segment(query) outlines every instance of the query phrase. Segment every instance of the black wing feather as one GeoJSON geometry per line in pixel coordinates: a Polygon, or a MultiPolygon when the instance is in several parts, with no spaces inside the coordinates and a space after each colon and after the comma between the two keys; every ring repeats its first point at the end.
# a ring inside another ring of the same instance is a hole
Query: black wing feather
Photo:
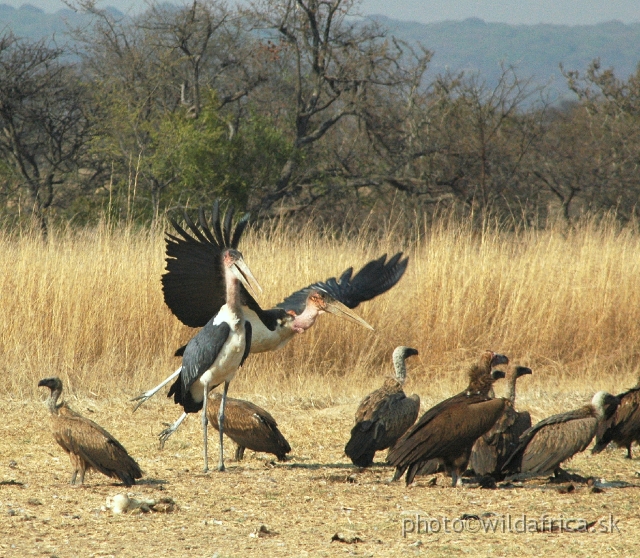
{"type": "Polygon", "coordinates": [[[219,201],[220,200],[216,199],[213,206],[212,211],[212,222],[217,241],[219,246],[224,246],[224,240],[221,227],[219,215],[219,201]]]}
{"type": "Polygon", "coordinates": [[[231,228],[233,215],[235,211],[233,205],[230,205],[227,210],[225,215],[224,224],[223,228],[224,238],[223,238],[225,246],[231,246],[231,228]]]}
{"type": "Polygon", "coordinates": [[[247,320],[245,320],[245,348],[242,359],[239,366],[242,366],[249,355],[250,351],[252,336],[252,328],[251,323],[247,320]]]}
{"type": "Polygon", "coordinates": [[[339,280],[334,277],[330,278],[323,282],[316,282],[290,295],[276,306],[287,310],[292,310],[299,314],[304,310],[309,292],[313,290],[321,290],[327,293],[340,302],[353,309],[363,302],[371,299],[385,292],[394,286],[400,279],[406,270],[408,263],[408,258],[401,260],[402,252],[398,252],[385,263],[387,256],[386,254],[366,264],[356,275],[352,277],[353,268],[349,268],[342,273],[339,280]]]}
{"type": "MultiPolygon", "coordinates": [[[[236,248],[248,223],[249,214],[244,215],[232,232],[233,212],[232,206],[228,209],[224,219],[224,233],[220,221],[219,203],[217,199],[213,206],[211,227],[207,226],[203,210],[199,210],[197,224],[184,212],[185,229],[174,220],[170,221],[178,236],[166,233],[166,272],[162,277],[162,285],[165,302],[173,314],[186,325],[192,327],[203,327],[219,310],[225,302],[226,296],[224,278],[221,262],[221,253],[227,248],[236,248]]],[[[259,314],[261,310],[255,299],[242,287],[242,296],[246,304],[259,314]]]]}

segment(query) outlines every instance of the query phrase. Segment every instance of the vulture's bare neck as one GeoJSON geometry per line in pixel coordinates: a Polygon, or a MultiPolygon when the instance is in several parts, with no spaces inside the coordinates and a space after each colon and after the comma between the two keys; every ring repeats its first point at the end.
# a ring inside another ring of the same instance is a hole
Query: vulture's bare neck
{"type": "Polygon", "coordinates": [[[46,402],[48,408],[53,415],[57,415],[62,404],[57,403],[62,391],[61,389],[55,389],[51,390],[50,394],[46,402]]]}
{"type": "Polygon", "coordinates": [[[407,372],[405,359],[402,354],[395,354],[394,357],[393,362],[395,370],[395,378],[400,384],[404,384],[406,377],[407,372]]]}
{"type": "Polygon", "coordinates": [[[516,387],[517,375],[513,374],[509,379],[507,389],[507,394],[506,398],[515,406],[516,391],[516,387]]]}

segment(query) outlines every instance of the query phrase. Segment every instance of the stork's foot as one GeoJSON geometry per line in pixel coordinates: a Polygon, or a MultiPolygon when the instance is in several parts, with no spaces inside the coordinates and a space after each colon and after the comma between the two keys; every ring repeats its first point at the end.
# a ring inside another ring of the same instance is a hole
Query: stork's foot
{"type": "Polygon", "coordinates": [[[134,407],[132,412],[134,412],[152,396],[155,392],[151,393],[148,391],[139,396],[132,399],[129,401],[138,401],[138,403],[134,407]]]}
{"type": "Polygon", "coordinates": [[[223,465],[225,464],[220,464],[217,469],[220,472],[225,472],[226,470],[225,466],[223,465]]]}
{"type": "MultiPolygon", "coordinates": [[[[159,449],[163,449],[165,443],[172,434],[177,430],[177,426],[173,425],[165,429],[158,435],[159,441],[159,449]]],[[[207,472],[206,469],[205,472],[207,472]]]]}

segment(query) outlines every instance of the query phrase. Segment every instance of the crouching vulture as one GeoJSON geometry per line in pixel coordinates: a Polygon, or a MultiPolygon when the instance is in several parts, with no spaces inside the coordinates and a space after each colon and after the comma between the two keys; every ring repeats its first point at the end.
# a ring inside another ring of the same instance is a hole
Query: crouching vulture
{"type": "Polygon", "coordinates": [[[619,447],[625,447],[627,450],[626,458],[631,459],[632,457],[631,446],[634,441],[640,444],[640,379],[638,384],[633,388],[617,396],[620,403],[609,425],[603,433],[596,436],[596,443],[592,451],[595,455],[600,452],[611,442],[613,442],[619,447]]]}
{"type": "Polygon", "coordinates": [[[58,443],[68,454],[74,470],[70,481],[72,485],[76,484],[78,472],[80,473],[79,484],[83,484],[86,470],[93,469],[109,477],[120,479],[124,485],[129,486],[135,484],[135,479],[141,478],[142,473],[136,461],[130,457],[126,450],[111,434],[94,422],[80,415],[72,410],[64,403],[57,403],[62,391],[62,382],[58,377],[39,380],[38,387],[47,387],[51,390],[47,402],[51,415],[51,428],[55,439],[58,443]]]}
{"type": "Polygon", "coordinates": [[[360,404],[355,416],[356,423],[351,432],[351,436],[345,447],[345,452],[354,464],[360,467],[367,467],[371,465],[376,452],[390,447],[413,425],[418,415],[420,406],[420,397],[415,394],[410,397],[406,396],[402,388],[405,382],[407,373],[405,359],[413,355],[418,355],[418,350],[409,347],[399,346],[394,350],[392,358],[395,369],[395,377],[386,379],[382,387],[366,396],[360,404]]]}
{"type": "Polygon", "coordinates": [[[397,480],[406,472],[406,485],[410,484],[419,470],[429,461],[436,464],[441,463],[452,478],[452,486],[456,486],[468,463],[472,447],[476,439],[485,433],[493,426],[504,410],[506,400],[493,398],[489,395],[495,380],[505,376],[503,371],[490,372],[494,366],[509,363],[506,356],[487,351],[481,357],[480,362],[469,369],[469,385],[464,391],[438,404],[426,412],[420,419],[396,444],[389,452],[387,461],[397,468],[393,480],[397,480]]]}
{"type": "Polygon", "coordinates": [[[519,438],[532,424],[530,415],[527,411],[520,412],[516,411],[515,406],[516,380],[522,376],[532,374],[531,369],[523,366],[514,366],[509,368],[506,374],[508,389],[504,411],[493,427],[476,441],[472,449],[470,461],[470,466],[476,474],[481,476],[490,475],[497,479],[503,478],[509,471],[502,470],[504,464],[517,447],[519,442],[519,438]]]}
{"type": "Polygon", "coordinates": [[[539,422],[521,435],[518,446],[504,464],[503,470],[509,470],[514,462],[516,471],[527,476],[546,476],[552,473],[557,477],[562,473],[561,464],[576,454],[585,450],[601,426],[614,415],[619,402],[618,398],[601,390],[595,394],[591,402],[579,409],[551,416],[539,422]]]}
{"type": "MultiPolygon", "coordinates": [[[[276,456],[279,461],[286,461],[286,454],[291,451],[291,447],[278,428],[275,419],[265,410],[251,402],[227,397],[225,411],[224,433],[236,443],[235,459],[239,461],[243,459],[245,448],[258,452],[270,453],[276,456]]],[[[218,413],[222,398],[220,393],[211,393],[207,403],[207,418],[214,428],[218,431],[218,413]]]]}

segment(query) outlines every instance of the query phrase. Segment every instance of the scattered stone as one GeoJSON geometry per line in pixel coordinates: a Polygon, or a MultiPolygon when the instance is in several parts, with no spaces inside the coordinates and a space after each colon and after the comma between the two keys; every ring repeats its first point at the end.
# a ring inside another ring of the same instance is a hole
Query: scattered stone
{"type": "Polygon", "coordinates": [[[351,536],[340,533],[337,533],[332,536],[331,542],[335,541],[346,544],[352,544],[361,543],[365,541],[356,535],[351,536]]]}
{"type": "Polygon", "coordinates": [[[262,524],[252,532],[249,536],[253,538],[261,538],[278,535],[278,533],[270,530],[266,525],[262,524]]]}

